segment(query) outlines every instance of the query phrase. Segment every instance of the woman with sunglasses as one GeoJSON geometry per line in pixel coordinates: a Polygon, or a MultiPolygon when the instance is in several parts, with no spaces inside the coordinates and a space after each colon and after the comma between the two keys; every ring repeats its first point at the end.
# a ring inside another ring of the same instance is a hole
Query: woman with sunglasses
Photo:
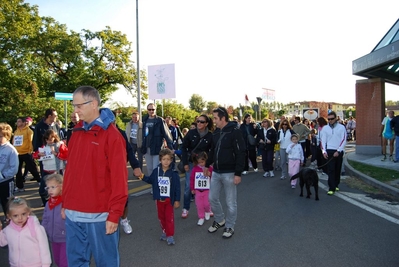
{"type": "Polygon", "coordinates": [[[254,170],[254,172],[258,172],[257,162],[256,141],[255,139],[257,134],[258,129],[257,124],[253,122],[252,117],[249,113],[244,116],[244,120],[243,122],[240,126],[240,130],[242,131],[243,137],[246,142],[246,153],[245,168],[242,174],[245,175],[248,173],[249,167],[249,159],[251,162],[252,166],[254,170]],[[252,142],[249,136],[252,136],[252,138],[254,142],[250,143],[252,142]]]}
{"type": "Polygon", "coordinates": [[[291,135],[295,134],[295,132],[293,131],[291,123],[286,119],[285,119],[280,122],[280,123],[277,135],[277,141],[280,145],[280,166],[282,171],[282,175],[280,179],[284,179],[288,177],[289,179],[288,173],[287,162],[287,155],[286,150],[287,146],[291,143],[291,135]]]}
{"type": "Polygon", "coordinates": [[[212,140],[213,122],[207,115],[203,114],[196,118],[196,123],[197,127],[193,129],[190,129],[183,139],[182,148],[182,160],[184,165],[185,173],[185,181],[184,200],[183,209],[181,217],[183,218],[187,218],[190,207],[191,198],[190,181],[190,174],[193,167],[193,163],[192,156],[197,154],[200,152],[206,152],[208,155],[212,144],[212,140]]]}

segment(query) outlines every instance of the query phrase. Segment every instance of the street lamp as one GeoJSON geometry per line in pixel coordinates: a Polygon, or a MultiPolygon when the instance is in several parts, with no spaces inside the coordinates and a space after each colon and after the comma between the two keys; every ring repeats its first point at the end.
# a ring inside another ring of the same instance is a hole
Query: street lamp
{"type": "Polygon", "coordinates": [[[262,120],[261,115],[261,106],[262,98],[260,97],[255,98],[257,99],[258,105],[259,119],[260,120],[262,120]]]}
{"type": "Polygon", "coordinates": [[[139,38],[138,13],[138,0],[136,0],[136,43],[137,63],[137,97],[138,105],[137,103],[138,112],[140,117],[138,118],[141,118],[141,100],[140,81],[140,76],[139,57],[139,38]]]}

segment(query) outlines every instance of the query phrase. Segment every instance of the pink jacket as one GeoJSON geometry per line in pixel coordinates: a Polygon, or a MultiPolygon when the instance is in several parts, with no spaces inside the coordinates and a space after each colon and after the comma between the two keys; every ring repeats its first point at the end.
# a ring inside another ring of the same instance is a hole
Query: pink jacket
{"type": "Polygon", "coordinates": [[[51,264],[51,256],[47,236],[44,229],[40,224],[36,216],[30,216],[28,219],[27,224],[22,228],[16,225],[11,221],[9,226],[0,231],[0,246],[4,246],[8,245],[9,253],[9,263],[11,267],[49,267],[51,264]]]}
{"type": "MultiPolygon", "coordinates": [[[[197,165],[193,167],[191,172],[190,175],[190,189],[191,191],[195,189],[195,173],[198,172],[203,172],[203,168],[200,166],[197,165]]],[[[209,165],[210,177],[212,176],[213,168],[214,167],[210,166],[209,165]]]]}

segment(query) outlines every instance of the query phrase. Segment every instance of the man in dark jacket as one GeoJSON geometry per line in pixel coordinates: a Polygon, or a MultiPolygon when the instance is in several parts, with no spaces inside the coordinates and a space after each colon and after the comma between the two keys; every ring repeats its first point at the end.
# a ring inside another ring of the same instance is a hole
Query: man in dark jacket
{"type": "MultiPolygon", "coordinates": [[[[223,238],[230,238],[234,233],[234,227],[237,216],[237,186],[241,181],[241,174],[244,170],[245,166],[245,156],[246,146],[242,135],[242,131],[238,129],[235,122],[230,122],[227,110],[221,106],[213,110],[213,114],[214,122],[217,128],[213,134],[212,146],[206,167],[208,167],[213,163],[213,170],[209,195],[209,199],[214,217],[213,225],[207,230],[211,233],[215,233],[219,228],[225,226],[223,234],[223,238]],[[223,187],[226,199],[227,213],[225,217],[220,200],[220,193],[223,187]]],[[[205,167],[204,174],[209,177],[209,170],[205,167]]]]}
{"type": "Polygon", "coordinates": [[[173,141],[168,127],[163,118],[156,115],[156,108],[155,104],[151,103],[147,105],[148,116],[143,118],[143,141],[142,145],[141,150],[145,158],[147,167],[147,174],[151,176],[153,169],[157,167],[159,163],[159,153],[162,147],[166,146],[174,152],[173,145],[173,141]]]}

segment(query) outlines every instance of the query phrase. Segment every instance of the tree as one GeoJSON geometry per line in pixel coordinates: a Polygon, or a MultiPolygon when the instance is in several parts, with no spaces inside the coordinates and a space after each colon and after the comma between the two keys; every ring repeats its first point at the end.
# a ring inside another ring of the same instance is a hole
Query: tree
{"type": "MultiPolygon", "coordinates": [[[[38,7],[29,5],[20,0],[0,1],[0,55],[3,59],[0,63],[0,115],[2,121],[14,120],[17,115],[21,113],[31,115],[36,112],[36,108],[43,110],[54,96],[54,92],[72,92],[81,85],[90,85],[98,89],[103,101],[107,100],[112,92],[122,86],[131,93],[133,97],[137,95],[136,72],[131,59],[131,44],[127,39],[126,35],[118,31],[113,31],[108,27],[104,30],[96,32],[84,30],[80,33],[72,31],[68,32],[66,25],[61,24],[50,17],[39,17],[38,12],[38,7]]],[[[140,71],[141,78],[142,102],[147,96],[145,71],[140,71]]]]}
{"type": "Polygon", "coordinates": [[[193,94],[189,100],[189,105],[190,109],[194,110],[199,113],[202,113],[204,109],[206,106],[206,101],[203,100],[202,96],[201,96],[197,94],[193,94]]]}

